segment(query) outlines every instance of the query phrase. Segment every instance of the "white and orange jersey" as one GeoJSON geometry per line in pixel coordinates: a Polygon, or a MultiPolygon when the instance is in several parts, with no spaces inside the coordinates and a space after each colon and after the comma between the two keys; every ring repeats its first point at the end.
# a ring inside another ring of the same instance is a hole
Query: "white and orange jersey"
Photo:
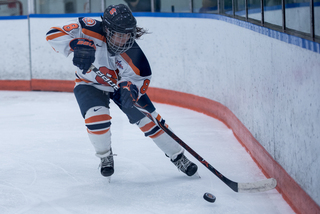
{"type": "MultiPolygon", "coordinates": [[[[139,97],[145,93],[149,85],[152,76],[150,66],[146,57],[136,42],[134,44],[128,51],[120,55],[113,56],[108,52],[107,47],[106,39],[102,30],[101,21],[85,17],[78,17],[80,18],[72,19],[63,25],[59,25],[51,28],[46,35],[46,39],[56,52],[62,54],[67,57],[73,52],[69,44],[73,40],[77,38],[85,38],[93,41],[96,47],[95,58],[93,65],[106,75],[113,78],[110,78],[118,84],[125,81],[130,81],[138,87],[139,91],[139,97]]],[[[100,77],[95,74],[94,72],[90,71],[83,75],[81,70],[77,67],[76,78],[76,84],[88,84],[105,91],[113,92],[113,88],[100,77]]]]}

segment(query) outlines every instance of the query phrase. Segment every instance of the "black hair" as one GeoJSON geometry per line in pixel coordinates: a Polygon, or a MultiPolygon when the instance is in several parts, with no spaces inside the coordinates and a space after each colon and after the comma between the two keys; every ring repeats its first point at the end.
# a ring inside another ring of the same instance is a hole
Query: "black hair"
{"type": "Polygon", "coordinates": [[[136,27],[136,39],[138,39],[145,34],[149,34],[148,30],[145,29],[140,27],[136,27]]]}

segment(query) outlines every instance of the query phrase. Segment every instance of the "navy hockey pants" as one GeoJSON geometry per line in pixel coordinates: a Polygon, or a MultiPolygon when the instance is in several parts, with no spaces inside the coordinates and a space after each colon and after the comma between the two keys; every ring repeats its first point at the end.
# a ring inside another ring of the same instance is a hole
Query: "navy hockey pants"
{"type": "MultiPolygon", "coordinates": [[[[80,108],[81,113],[84,118],[87,111],[91,108],[97,106],[104,106],[109,108],[110,99],[112,99],[117,106],[126,114],[128,118],[130,123],[134,124],[146,116],[137,109],[135,107],[127,109],[121,107],[121,101],[115,98],[121,96],[114,96],[114,93],[102,91],[92,86],[88,85],[79,85],[74,88],[74,93],[77,101],[80,108]]],[[[137,102],[139,105],[151,113],[156,110],[148,96],[144,93],[137,102]]],[[[114,92],[117,93],[119,92],[114,92]]]]}

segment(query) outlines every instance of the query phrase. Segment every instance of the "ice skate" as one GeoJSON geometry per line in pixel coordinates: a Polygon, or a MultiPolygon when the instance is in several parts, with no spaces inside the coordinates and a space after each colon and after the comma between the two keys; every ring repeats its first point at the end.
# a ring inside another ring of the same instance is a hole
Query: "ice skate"
{"type": "Polygon", "coordinates": [[[179,154],[175,160],[171,160],[172,162],[177,168],[188,176],[194,176],[198,175],[198,177],[200,177],[197,172],[198,166],[189,160],[187,158],[182,152],[181,154],[179,154]]]}
{"type": "Polygon", "coordinates": [[[110,150],[110,154],[108,156],[101,158],[101,162],[100,166],[101,170],[101,174],[105,177],[110,177],[114,172],[114,163],[112,150],[110,150]]]}

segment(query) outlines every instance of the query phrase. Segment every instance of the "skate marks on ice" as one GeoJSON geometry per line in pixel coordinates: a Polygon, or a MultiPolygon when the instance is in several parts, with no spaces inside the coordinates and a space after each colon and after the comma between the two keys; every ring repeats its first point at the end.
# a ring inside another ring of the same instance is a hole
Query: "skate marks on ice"
{"type": "MultiPolygon", "coordinates": [[[[168,213],[223,213],[227,214],[240,213],[257,213],[261,214],[278,213],[294,213],[275,189],[264,193],[244,194],[235,193],[186,152],[187,157],[198,165],[200,178],[189,178],[179,171],[151,140],[145,137],[137,127],[128,123],[126,116],[121,113],[115,105],[111,104],[112,128],[112,143],[115,156],[115,172],[111,179],[111,183],[100,175],[98,166],[100,161],[94,155],[94,150],[87,137],[85,126],[73,94],[69,93],[49,92],[26,92],[0,91],[0,132],[1,136],[0,153],[0,213],[6,214],[21,213],[27,214],[42,213],[50,214],[83,213],[111,213],[115,214],[168,213]],[[217,198],[216,203],[208,203],[202,197],[205,192],[212,192],[217,198]]],[[[231,179],[241,182],[248,182],[266,179],[251,158],[233,136],[232,131],[219,121],[202,114],[185,109],[156,103],[157,110],[177,135],[216,168],[231,179]]]]}

